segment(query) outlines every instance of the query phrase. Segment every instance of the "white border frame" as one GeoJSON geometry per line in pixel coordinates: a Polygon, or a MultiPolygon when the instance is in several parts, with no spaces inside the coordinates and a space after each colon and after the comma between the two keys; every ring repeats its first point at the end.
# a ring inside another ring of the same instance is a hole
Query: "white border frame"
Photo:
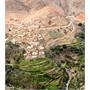
{"type": "Polygon", "coordinates": [[[85,0],[85,90],[90,90],[90,0],[85,0]]]}
{"type": "Polygon", "coordinates": [[[0,90],[5,90],[5,0],[0,0],[0,90]]]}
{"type": "MultiPolygon", "coordinates": [[[[5,0],[0,0],[0,90],[5,90],[5,0]]],[[[89,56],[90,52],[89,54],[90,50],[90,0],[85,0],[85,6],[86,18],[86,22],[85,20],[86,26],[85,24],[86,27],[85,32],[86,30],[85,35],[86,35],[85,39],[86,37],[85,42],[85,50],[86,48],[85,53],[86,54],[85,57],[86,61],[85,62],[85,78],[86,76],[85,81],[85,90],[90,90],[90,54],[89,56]]]]}

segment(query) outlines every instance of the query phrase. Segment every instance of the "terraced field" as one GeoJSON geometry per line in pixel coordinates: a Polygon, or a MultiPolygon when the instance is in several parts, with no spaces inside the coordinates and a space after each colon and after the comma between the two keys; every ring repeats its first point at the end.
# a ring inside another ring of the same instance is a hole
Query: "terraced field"
{"type": "MultiPolygon", "coordinates": [[[[18,88],[17,86],[21,85],[21,88],[24,88],[24,85],[26,85],[26,83],[31,84],[27,86],[27,89],[31,88],[35,88],[36,86],[36,89],[43,88],[41,89],[50,88],[50,90],[58,90],[56,89],[60,87],[56,87],[58,86],[60,82],[59,79],[63,76],[64,76],[67,78],[63,78],[62,83],[64,79],[66,79],[66,82],[63,83],[66,83],[67,82],[68,78],[68,74],[64,72],[66,71],[65,70],[58,67],[57,64],[56,64],[51,60],[47,58],[41,58],[43,59],[39,59],[31,61],[23,61],[19,64],[11,66],[12,65],[7,65],[6,72],[7,70],[8,75],[9,75],[11,76],[7,77],[7,81],[10,83],[8,83],[9,85],[12,81],[12,85],[16,86],[18,88]],[[8,71],[11,69],[11,72],[8,71]],[[14,77],[12,76],[14,75],[14,77]],[[13,77],[13,80],[12,78],[13,77]]],[[[61,87],[64,88],[66,87],[61,87]]]]}
{"type": "Polygon", "coordinates": [[[6,45],[6,81],[6,90],[11,90],[10,88],[14,88],[12,90],[30,90],[34,89],[39,90],[75,90],[84,90],[84,80],[85,76],[84,75],[85,68],[84,62],[85,64],[84,55],[84,35],[84,24],[81,29],[82,31],[75,36],[76,42],[72,44],[64,45],[62,45],[54,46],[50,48],[45,50],[45,56],[44,58],[40,58],[28,60],[23,57],[23,54],[26,52],[18,45],[14,44],[10,42],[7,42],[6,45]]]}

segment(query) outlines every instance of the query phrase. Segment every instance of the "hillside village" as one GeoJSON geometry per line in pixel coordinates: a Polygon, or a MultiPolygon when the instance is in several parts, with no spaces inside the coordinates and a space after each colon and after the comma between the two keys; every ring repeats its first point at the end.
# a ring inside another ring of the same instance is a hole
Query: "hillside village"
{"type": "MultiPolygon", "coordinates": [[[[65,16],[65,14],[62,8],[57,8],[53,6],[49,5],[48,5],[43,8],[27,16],[27,14],[24,16],[21,14],[13,13],[10,14],[9,19],[7,16],[6,23],[7,29],[6,33],[9,40],[10,40],[14,43],[16,43],[18,44],[26,50],[26,52],[25,56],[30,59],[40,57],[44,57],[44,49],[47,48],[52,47],[50,46],[57,45],[68,44],[73,43],[74,39],[74,35],[78,32],[80,31],[78,30],[77,30],[75,26],[71,20],[65,16]],[[72,35],[71,37],[69,36],[70,34],[72,35]],[[20,16],[21,15],[23,16],[20,16]],[[14,16],[16,17],[13,17],[14,16]]],[[[8,17],[8,14],[7,15],[8,17]]]]}
{"type": "Polygon", "coordinates": [[[6,42],[5,40],[6,58],[6,66],[5,64],[6,70],[6,90],[84,90],[85,84],[84,80],[85,78],[84,72],[85,70],[85,59],[84,61],[85,47],[84,45],[85,41],[85,35],[84,37],[85,31],[85,21],[84,0],[6,0],[6,27],[5,36],[6,42]]]}

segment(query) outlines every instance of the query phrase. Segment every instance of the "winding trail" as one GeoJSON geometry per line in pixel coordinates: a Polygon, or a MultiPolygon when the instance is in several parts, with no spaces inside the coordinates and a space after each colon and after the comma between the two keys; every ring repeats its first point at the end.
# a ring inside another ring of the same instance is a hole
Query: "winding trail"
{"type": "Polygon", "coordinates": [[[66,69],[66,71],[69,77],[68,81],[66,85],[66,90],[70,90],[68,88],[70,84],[70,82],[72,78],[71,72],[66,69]]]}

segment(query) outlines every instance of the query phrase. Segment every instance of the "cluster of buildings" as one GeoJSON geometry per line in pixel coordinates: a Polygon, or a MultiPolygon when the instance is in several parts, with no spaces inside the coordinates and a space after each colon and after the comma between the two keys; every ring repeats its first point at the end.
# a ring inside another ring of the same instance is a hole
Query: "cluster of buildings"
{"type": "Polygon", "coordinates": [[[38,42],[39,43],[35,42],[34,43],[28,46],[27,46],[26,50],[26,54],[24,54],[26,58],[26,59],[30,59],[41,58],[45,57],[44,48],[44,46],[42,45],[38,42]],[[38,45],[35,45],[36,44],[38,45]]]}
{"type": "Polygon", "coordinates": [[[7,24],[7,30],[9,31],[6,32],[8,36],[7,37],[11,42],[15,44],[19,44],[21,47],[25,49],[26,53],[24,55],[26,58],[27,59],[41,58],[45,56],[44,50],[45,48],[42,42],[43,40],[43,36],[36,30],[38,29],[32,30],[30,26],[28,26],[25,24],[17,20],[11,20],[11,23],[13,24],[8,23],[10,24],[7,24]]]}
{"type": "Polygon", "coordinates": [[[23,20],[16,18],[11,18],[7,24],[7,33],[6,31],[8,39],[14,43],[14,44],[16,43],[20,45],[20,46],[26,50],[26,51],[25,55],[26,59],[30,59],[39,58],[45,57],[45,51],[44,53],[45,48],[47,48],[51,46],[57,42],[57,44],[59,40],[60,45],[63,40],[63,38],[61,42],[61,38],[65,36],[66,36],[67,33],[72,30],[72,28],[70,24],[69,26],[69,21],[55,9],[51,7],[46,7],[44,8],[39,11],[38,11],[33,15],[29,16],[25,19],[23,20]],[[45,9],[45,13],[44,11],[45,9]]]}

